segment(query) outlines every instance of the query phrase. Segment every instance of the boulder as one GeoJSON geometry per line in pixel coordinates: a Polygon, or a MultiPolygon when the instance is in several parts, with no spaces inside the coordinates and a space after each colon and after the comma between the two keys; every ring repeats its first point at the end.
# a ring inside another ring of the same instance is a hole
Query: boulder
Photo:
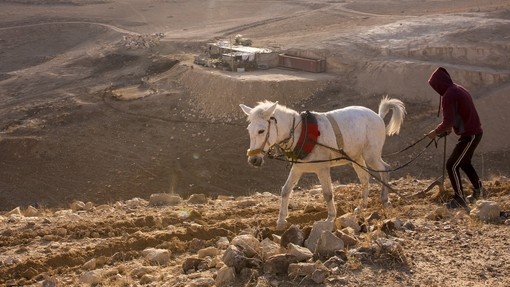
{"type": "Polygon", "coordinates": [[[102,275],[100,270],[91,270],[93,271],[88,271],[84,273],[80,276],[80,282],[90,285],[90,286],[95,285],[101,283],[101,275],[102,275]]]}
{"type": "Polygon", "coordinates": [[[296,225],[292,225],[283,233],[280,239],[280,244],[283,248],[287,248],[287,245],[290,243],[301,246],[303,246],[305,239],[305,235],[303,231],[296,225]]]}
{"type": "Polygon", "coordinates": [[[259,253],[260,249],[260,244],[259,240],[252,235],[250,234],[242,234],[244,235],[239,235],[233,238],[231,244],[233,245],[240,246],[242,249],[245,256],[249,257],[253,257],[259,253]]]}
{"type": "Polygon", "coordinates": [[[250,258],[246,257],[241,248],[234,245],[230,245],[225,251],[223,255],[222,259],[226,266],[235,268],[236,273],[239,273],[242,269],[246,267],[251,268],[259,268],[261,265],[261,261],[256,258],[250,258]]]}
{"type": "Polygon", "coordinates": [[[142,254],[151,264],[163,265],[166,265],[170,259],[171,252],[169,250],[163,249],[148,248],[144,250],[143,249],[142,254]]]}
{"type": "Polygon", "coordinates": [[[322,258],[328,258],[334,256],[337,250],[343,250],[344,246],[344,242],[330,231],[323,231],[319,239],[316,247],[315,254],[322,258]]]}
{"type": "Polygon", "coordinates": [[[320,238],[323,231],[328,231],[330,232],[334,230],[335,225],[333,222],[325,221],[317,221],[319,222],[315,222],[312,228],[311,232],[309,236],[305,241],[304,243],[305,247],[306,247],[313,252],[316,250],[317,244],[320,238]]]}
{"type": "Polygon", "coordinates": [[[268,238],[265,238],[261,243],[262,259],[265,260],[274,255],[281,253],[281,249],[280,245],[276,243],[268,238]]]}
{"type": "Polygon", "coordinates": [[[222,249],[227,249],[230,245],[230,243],[227,237],[220,237],[216,243],[217,248],[222,249]]]}
{"type": "Polygon", "coordinates": [[[187,201],[190,204],[205,204],[209,201],[208,200],[205,194],[192,194],[187,201]]]}
{"type": "Polygon", "coordinates": [[[152,206],[173,206],[178,205],[182,202],[182,198],[178,195],[175,195],[167,193],[159,193],[157,194],[151,194],[150,198],[149,199],[149,205],[152,206]]]}
{"type": "Polygon", "coordinates": [[[295,256],[299,262],[308,260],[309,259],[313,257],[313,254],[308,248],[304,247],[291,243],[289,243],[287,247],[287,254],[295,256]]]}
{"type": "Polygon", "coordinates": [[[345,246],[347,247],[351,246],[356,246],[359,242],[359,240],[354,236],[346,233],[340,230],[335,231],[335,235],[343,241],[345,246]]]}
{"type": "Polygon", "coordinates": [[[235,281],[236,276],[235,269],[232,267],[224,266],[218,270],[217,275],[215,282],[217,287],[222,287],[231,286],[235,281]]]}
{"type": "Polygon", "coordinates": [[[210,257],[214,257],[219,254],[219,250],[215,247],[208,247],[206,248],[200,249],[198,252],[198,258],[204,258],[209,256],[210,257]]]}
{"type": "Polygon", "coordinates": [[[205,260],[200,258],[189,257],[185,259],[182,265],[183,272],[186,274],[189,274],[190,272],[197,271],[204,268],[200,268],[206,266],[203,264],[206,264],[205,260]]]}
{"type": "Polygon", "coordinates": [[[289,265],[292,263],[296,263],[298,262],[296,257],[292,255],[286,254],[280,254],[272,256],[269,259],[264,262],[263,267],[264,273],[269,273],[273,275],[287,275],[289,265]]]}
{"type": "Polygon", "coordinates": [[[336,219],[336,225],[338,229],[342,229],[348,227],[350,227],[354,229],[356,233],[360,232],[361,228],[355,215],[351,213],[346,213],[336,219]]]}
{"type": "Polygon", "coordinates": [[[470,216],[474,217],[482,221],[487,222],[494,222],[499,221],[500,217],[501,210],[502,210],[499,204],[493,201],[480,200],[478,201],[477,201],[475,206],[470,212],[470,216]]]}

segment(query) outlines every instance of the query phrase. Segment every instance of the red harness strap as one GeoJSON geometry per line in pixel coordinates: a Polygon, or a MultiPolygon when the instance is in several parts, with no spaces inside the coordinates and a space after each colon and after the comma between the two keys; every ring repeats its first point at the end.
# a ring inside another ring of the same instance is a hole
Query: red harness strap
{"type": "Polygon", "coordinates": [[[302,127],[301,133],[299,137],[298,141],[293,151],[293,155],[295,159],[303,159],[311,153],[317,142],[320,132],[318,128],[317,119],[313,114],[308,111],[301,113],[302,127]]]}

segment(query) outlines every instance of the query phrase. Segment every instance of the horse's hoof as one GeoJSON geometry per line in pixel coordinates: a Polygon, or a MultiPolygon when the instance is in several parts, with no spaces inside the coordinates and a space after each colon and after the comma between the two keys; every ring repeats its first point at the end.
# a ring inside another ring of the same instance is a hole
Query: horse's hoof
{"type": "Polygon", "coordinates": [[[393,207],[391,202],[387,201],[389,202],[383,202],[383,207],[386,208],[392,208],[393,207]]]}
{"type": "Polygon", "coordinates": [[[280,231],[285,230],[285,229],[287,225],[287,221],[285,220],[283,221],[278,221],[276,226],[276,230],[280,231]]]}
{"type": "Polygon", "coordinates": [[[357,207],[355,208],[353,213],[356,214],[361,214],[361,213],[363,209],[362,207],[357,207]]]}

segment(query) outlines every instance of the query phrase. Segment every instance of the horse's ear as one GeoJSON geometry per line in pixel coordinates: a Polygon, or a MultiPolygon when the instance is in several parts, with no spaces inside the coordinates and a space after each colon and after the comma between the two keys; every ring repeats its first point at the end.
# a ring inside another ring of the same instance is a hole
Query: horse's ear
{"type": "Polygon", "coordinates": [[[243,104],[238,105],[240,106],[243,111],[246,115],[250,115],[252,110],[253,109],[243,104]]]}
{"type": "Polygon", "coordinates": [[[264,117],[266,118],[270,118],[274,113],[278,104],[278,102],[276,102],[266,110],[264,112],[264,117]]]}

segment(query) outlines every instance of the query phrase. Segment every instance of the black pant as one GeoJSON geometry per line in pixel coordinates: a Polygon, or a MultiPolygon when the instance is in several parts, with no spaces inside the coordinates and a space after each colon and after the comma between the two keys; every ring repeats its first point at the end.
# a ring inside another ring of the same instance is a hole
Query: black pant
{"type": "Polygon", "coordinates": [[[477,135],[467,136],[461,136],[459,139],[446,164],[447,170],[451,184],[456,196],[464,198],[464,194],[460,174],[460,168],[464,171],[474,188],[479,190],[480,186],[479,177],[471,163],[472,156],[482,137],[482,133],[477,135]]]}

